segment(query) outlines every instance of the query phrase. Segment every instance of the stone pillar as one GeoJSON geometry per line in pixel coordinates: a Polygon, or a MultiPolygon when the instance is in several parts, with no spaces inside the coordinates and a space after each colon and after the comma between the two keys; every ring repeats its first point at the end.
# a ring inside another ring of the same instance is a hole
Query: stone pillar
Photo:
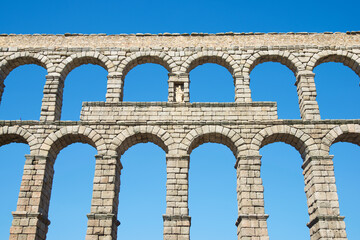
{"type": "Polygon", "coordinates": [[[240,75],[240,73],[238,73],[233,76],[234,77],[235,91],[235,102],[239,102],[243,103],[252,102],[251,96],[250,83],[250,78],[248,74],[240,75]]]}
{"type": "Polygon", "coordinates": [[[316,90],[315,83],[314,79],[315,75],[313,72],[309,71],[302,71],[297,74],[296,79],[297,93],[298,93],[300,113],[303,120],[320,120],[320,116],[318,104],[316,100],[317,93],[316,90]]]}
{"type": "Polygon", "coordinates": [[[53,162],[44,156],[26,155],[24,170],[16,211],[12,212],[13,218],[12,225],[10,231],[10,240],[18,240],[22,239],[31,240],[45,240],[50,222],[48,219],[48,211],[53,177],[54,173],[53,168],[53,162]]]}
{"type": "Polygon", "coordinates": [[[43,92],[43,95],[41,111],[40,121],[53,121],[60,120],[63,96],[64,81],[61,79],[60,75],[47,75],[46,77],[46,81],[43,92]]]}
{"type": "Polygon", "coordinates": [[[107,78],[108,78],[107,85],[106,102],[112,103],[116,103],[122,101],[123,99],[123,88],[124,86],[123,75],[119,73],[120,74],[116,73],[117,74],[109,74],[107,78]]]}
{"type": "Polygon", "coordinates": [[[189,84],[190,82],[188,73],[182,73],[178,74],[174,73],[169,73],[168,76],[169,76],[168,85],[169,92],[168,93],[168,101],[171,102],[189,102],[189,84]]]}
{"type": "Polygon", "coordinates": [[[191,219],[189,215],[188,202],[188,182],[189,160],[189,155],[185,155],[181,156],[167,154],[166,158],[167,164],[167,178],[166,189],[167,187],[166,198],[167,204],[166,213],[163,217],[164,223],[164,240],[190,240],[190,231],[191,219]]]}
{"type": "Polygon", "coordinates": [[[88,225],[86,237],[86,240],[117,240],[117,228],[121,223],[117,220],[118,206],[118,199],[120,187],[120,174],[122,166],[118,157],[116,156],[110,156],[96,155],[96,161],[93,191],[93,195],[91,207],[91,212],[87,215],[88,219],[88,225]]]}
{"type": "Polygon", "coordinates": [[[239,156],[235,167],[237,171],[237,186],[238,208],[239,217],[236,222],[238,238],[238,240],[245,240],[251,239],[268,240],[267,221],[268,215],[265,214],[264,207],[264,189],[262,184],[262,180],[260,176],[261,156],[239,156]]]}
{"type": "Polygon", "coordinates": [[[338,239],[347,239],[346,235],[344,217],[340,216],[339,205],[335,181],[332,156],[319,156],[315,157],[308,157],[306,161],[302,165],[305,183],[305,190],[307,198],[310,221],[307,225],[309,227],[310,231],[311,240],[338,239]]]}

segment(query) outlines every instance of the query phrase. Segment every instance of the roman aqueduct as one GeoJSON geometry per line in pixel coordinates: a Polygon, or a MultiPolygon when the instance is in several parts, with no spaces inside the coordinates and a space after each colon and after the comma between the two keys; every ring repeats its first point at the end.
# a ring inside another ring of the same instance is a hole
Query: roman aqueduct
{"type": "Polygon", "coordinates": [[[167,207],[164,216],[164,240],[189,240],[191,220],[188,207],[188,182],[189,156],[193,149],[206,142],[222,143],[231,149],[236,159],[238,212],[237,227],[238,239],[268,239],[267,225],[264,207],[263,189],[260,173],[261,157],[258,149],[273,142],[285,142],[298,150],[303,160],[303,170],[308,207],[310,236],[312,240],[323,239],[347,239],[344,218],[340,215],[334,175],[332,157],[328,151],[333,143],[344,141],[360,145],[360,120],[321,120],[317,103],[313,68],[325,62],[341,62],[360,75],[360,34],[356,32],[342,33],[274,33],[168,34],[92,35],[76,34],[54,35],[0,35],[0,95],[4,90],[4,81],[9,73],[18,66],[26,64],[38,64],[47,70],[46,82],[39,121],[0,121],[0,146],[14,142],[29,144],[31,153],[26,158],[19,197],[10,232],[10,239],[45,240],[49,223],[48,214],[55,160],[60,150],[73,143],[80,142],[89,144],[97,149],[96,164],[91,211],[88,215],[87,240],[117,240],[118,212],[118,198],[120,186],[121,155],[134,144],[151,141],[166,151],[167,177],[167,207]],[[301,120],[278,120],[276,102],[252,102],[250,87],[250,72],[258,64],[269,61],[281,63],[291,69],[295,76],[301,116],[301,120]],[[78,66],[89,63],[99,65],[108,71],[106,102],[84,102],[79,121],[60,121],[63,89],[67,74],[78,66]],[[235,103],[189,103],[189,71],[203,63],[215,63],[227,68],[233,77],[235,88],[235,103]],[[168,88],[168,102],[122,102],[125,75],[134,67],[146,63],[155,63],[164,66],[169,71],[168,88]]]}

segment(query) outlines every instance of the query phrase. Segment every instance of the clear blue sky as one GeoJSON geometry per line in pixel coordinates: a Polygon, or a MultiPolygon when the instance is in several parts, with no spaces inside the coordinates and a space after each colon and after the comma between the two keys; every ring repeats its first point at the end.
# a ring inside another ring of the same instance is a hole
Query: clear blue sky
{"type": "MultiPolygon", "coordinates": [[[[206,32],[290,32],[360,31],[360,22],[358,18],[359,1],[210,1],[107,1],[3,1],[0,19],[0,33],[102,33],[115,34],[119,33],[206,32]]],[[[223,145],[207,143],[195,149],[191,155],[189,198],[190,215],[192,219],[191,236],[193,240],[237,239],[235,223],[237,215],[235,159],[230,150],[223,145]]],[[[149,143],[134,145],[121,158],[124,167],[121,177],[120,205],[118,218],[122,223],[119,228],[118,239],[138,240],[142,239],[157,240],[162,238],[162,216],[165,212],[165,190],[166,176],[165,153],[156,145],[149,143]]],[[[306,226],[308,219],[300,155],[292,146],[275,142],[261,149],[263,163],[261,171],[265,190],[265,212],[269,214],[268,225],[270,238],[278,240],[292,239],[299,240],[309,239],[309,232],[306,226]]],[[[87,221],[86,216],[90,209],[96,150],[89,145],[73,144],[59,153],[55,166],[55,174],[49,216],[51,222],[48,235],[49,240],[72,239],[84,239],[87,221]]],[[[360,119],[360,96],[359,77],[348,68],[338,63],[326,63],[315,68],[318,99],[322,119],[360,119]]],[[[16,68],[5,81],[6,87],[0,107],[0,119],[8,119],[39,120],[42,93],[46,71],[39,66],[30,65],[16,68]]],[[[347,143],[336,143],[330,150],[335,156],[334,161],[341,213],[345,218],[349,239],[360,239],[359,219],[360,209],[358,205],[360,178],[358,174],[360,147],[347,143]]],[[[254,101],[278,101],[279,119],[299,119],[298,100],[294,84],[295,78],[290,70],[278,63],[264,63],[256,67],[251,74],[251,88],[254,101]]],[[[0,239],[7,239],[12,217],[10,212],[15,210],[24,162],[24,154],[29,154],[29,147],[23,144],[12,144],[0,147],[0,192],[7,192],[0,198],[0,239]]],[[[66,79],[62,120],[78,120],[82,101],[105,101],[107,72],[98,66],[84,65],[72,71],[66,79]],[[83,84],[87,85],[85,89],[79,87],[83,84]]],[[[124,101],[167,101],[167,70],[158,65],[147,64],[133,68],[125,78],[124,101]]],[[[191,102],[212,101],[232,102],[234,98],[233,80],[225,68],[212,64],[206,64],[191,71],[191,102]],[[207,89],[203,89],[205,80],[207,89]]]]}

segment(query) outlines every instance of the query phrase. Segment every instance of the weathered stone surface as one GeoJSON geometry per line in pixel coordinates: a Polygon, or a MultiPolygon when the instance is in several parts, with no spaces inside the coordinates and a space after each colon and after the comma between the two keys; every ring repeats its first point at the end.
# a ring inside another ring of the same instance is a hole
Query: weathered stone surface
{"type": "Polygon", "coordinates": [[[59,151],[70,144],[77,142],[88,143],[97,149],[96,163],[91,211],[88,215],[88,227],[86,239],[117,239],[118,196],[120,187],[121,155],[133,145],[143,142],[154,142],[166,152],[167,172],[167,207],[164,216],[164,239],[179,240],[189,239],[191,222],[188,206],[188,176],[190,155],[193,149],[206,142],[220,143],[229,147],[236,158],[238,210],[237,229],[239,239],[268,239],[262,181],[260,177],[261,157],[258,150],[267,144],[280,141],[290,144],[299,151],[304,161],[303,169],[309,216],[310,239],[346,239],[345,224],[339,210],[332,159],[329,155],[329,148],[334,142],[345,141],[360,145],[360,120],[321,120],[316,99],[313,68],[321,63],[329,61],[342,62],[360,75],[360,33],[349,33],[245,34],[231,33],[215,34],[105,35],[7,35],[0,35],[0,97],[4,90],[3,81],[14,68],[26,64],[38,64],[47,70],[40,121],[0,121],[0,145],[16,142],[29,144],[31,152],[26,158],[17,209],[13,216],[10,239],[45,239],[49,223],[47,219],[54,171],[53,165],[59,151]],[[268,61],[280,62],[290,68],[295,74],[302,120],[278,120],[276,103],[252,102],[250,87],[250,72],[256,65],[268,61]],[[100,65],[108,71],[106,102],[84,103],[82,108],[80,122],[60,121],[64,83],[69,72],[80,65],[89,63],[100,65]],[[197,66],[206,63],[215,63],[226,67],[234,78],[235,90],[233,103],[189,103],[189,72],[197,66]],[[169,70],[169,93],[168,102],[158,103],[122,102],[125,75],[134,67],[144,63],[157,63],[169,70]]]}

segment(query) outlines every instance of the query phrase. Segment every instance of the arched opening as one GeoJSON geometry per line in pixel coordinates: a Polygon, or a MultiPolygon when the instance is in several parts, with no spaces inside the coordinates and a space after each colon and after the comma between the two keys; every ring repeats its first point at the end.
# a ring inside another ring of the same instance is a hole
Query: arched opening
{"type": "Polygon", "coordinates": [[[80,118],[80,114],[82,107],[82,103],[85,101],[105,101],[106,92],[107,84],[107,78],[108,72],[102,67],[97,65],[87,64],[78,67],[71,71],[67,76],[65,80],[63,96],[63,102],[61,118],[63,120],[67,120],[78,121],[80,118]]]}
{"type": "Polygon", "coordinates": [[[23,172],[25,161],[25,155],[30,153],[28,144],[11,143],[7,145],[0,147],[0,157],[2,166],[0,169],[0,191],[5,194],[2,194],[0,212],[0,239],[9,239],[9,232],[13,218],[11,212],[15,211],[17,207],[17,203],[23,172]]]}
{"type": "Polygon", "coordinates": [[[275,62],[267,62],[256,66],[250,75],[250,86],[252,98],[253,101],[273,101],[277,102],[277,106],[278,116],[281,119],[300,119],[299,103],[296,86],[294,86],[296,80],[293,72],[287,67],[279,63],[275,62]]]}
{"type": "Polygon", "coordinates": [[[4,82],[5,87],[4,92],[1,98],[0,111],[0,119],[5,120],[39,120],[40,116],[43,94],[42,94],[46,80],[47,71],[43,67],[33,64],[28,65],[23,65],[12,70],[6,78],[4,82]]]}
{"type": "Polygon", "coordinates": [[[189,214],[191,217],[191,226],[190,233],[191,239],[206,239],[210,240],[221,239],[237,239],[237,230],[235,223],[238,216],[236,186],[236,172],[234,169],[235,160],[233,152],[227,146],[216,143],[207,143],[199,146],[196,144],[196,149],[191,153],[190,158],[189,183],[189,214]]]}
{"type": "Polygon", "coordinates": [[[190,78],[190,102],[234,102],[235,97],[235,93],[234,80],[229,70],[222,66],[218,64],[212,63],[207,63],[198,66],[192,70],[191,70],[189,78],[190,78]]]}
{"type": "Polygon", "coordinates": [[[168,70],[160,64],[148,63],[144,64],[138,65],[130,70],[126,75],[124,82],[124,101],[143,102],[148,101],[166,102],[168,99],[168,70]]]}
{"type": "Polygon", "coordinates": [[[314,69],[317,94],[317,100],[319,107],[321,119],[360,119],[360,111],[359,107],[360,97],[359,76],[350,68],[345,66],[341,63],[335,62],[327,62],[319,65],[314,69]]]}
{"type": "Polygon", "coordinates": [[[300,154],[296,149],[285,143],[280,142],[276,143],[272,143],[261,148],[260,153],[262,156],[261,177],[263,181],[264,191],[265,213],[270,215],[267,220],[269,239],[290,239],[299,240],[310,239],[309,230],[306,225],[309,219],[306,196],[304,192],[304,180],[301,167],[302,161],[300,154]]]}
{"type": "Polygon", "coordinates": [[[79,143],[75,143],[61,150],[56,159],[54,167],[55,172],[54,177],[49,212],[49,218],[51,222],[47,236],[47,239],[59,240],[62,239],[84,239],[86,234],[88,220],[86,215],[90,212],[95,166],[95,156],[97,153],[96,149],[86,144],[79,143]]]}
{"type": "Polygon", "coordinates": [[[360,150],[359,146],[351,143],[343,142],[339,142],[332,145],[330,149],[330,154],[334,156],[333,160],[337,191],[339,199],[340,209],[340,215],[345,217],[346,231],[348,239],[355,239],[359,238],[360,234],[360,229],[358,228],[360,221],[358,217],[360,213],[360,209],[358,206],[358,200],[360,197],[360,193],[359,189],[360,181],[359,175],[360,163],[359,158],[360,154],[360,150]]]}
{"type": "Polygon", "coordinates": [[[162,216],[166,212],[166,164],[165,151],[158,146],[152,143],[135,143],[131,141],[129,143],[131,147],[121,156],[121,161],[123,168],[121,171],[121,182],[119,199],[118,218],[121,224],[118,228],[118,239],[163,239],[163,220],[162,216]],[[138,229],[141,225],[141,230],[138,229]]]}

